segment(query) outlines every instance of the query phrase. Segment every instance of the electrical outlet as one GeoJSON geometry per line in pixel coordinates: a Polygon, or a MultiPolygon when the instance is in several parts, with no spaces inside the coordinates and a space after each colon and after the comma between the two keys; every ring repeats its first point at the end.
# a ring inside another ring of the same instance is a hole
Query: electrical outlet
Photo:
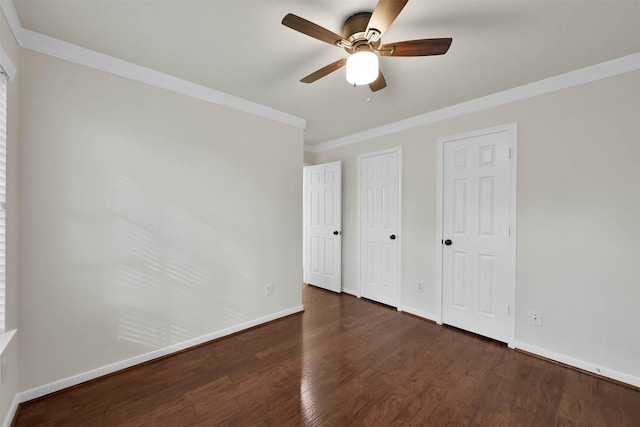
{"type": "Polygon", "coordinates": [[[266,284],[265,285],[265,296],[269,296],[273,295],[273,285],[272,283],[268,283],[266,284]]]}
{"type": "Polygon", "coordinates": [[[529,312],[530,316],[530,323],[535,326],[541,327],[542,325],[542,313],[539,311],[532,310],[529,312]]]}
{"type": "Polygon", "coordinates": [[[424,290],[424,283],[422,281],[418,281],[417,284],[417,291],[419,292],[423,292],[424,290]]]}

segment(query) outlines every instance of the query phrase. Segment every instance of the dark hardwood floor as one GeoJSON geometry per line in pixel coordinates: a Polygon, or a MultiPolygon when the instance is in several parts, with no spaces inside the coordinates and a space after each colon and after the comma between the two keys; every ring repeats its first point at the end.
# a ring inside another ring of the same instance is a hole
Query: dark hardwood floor
{"type": "Polygon", "coordinates": [[[346,295],[337,295],[312,287],[305,287],[304,302],[306,311],[236,335],[96,380],[22,405],[14,422],[16,426],[447,426],[640,426],[640,391],[606,381],[509,349],[505,345],[448,327],[442,327],[377,304],[346,295]]]}

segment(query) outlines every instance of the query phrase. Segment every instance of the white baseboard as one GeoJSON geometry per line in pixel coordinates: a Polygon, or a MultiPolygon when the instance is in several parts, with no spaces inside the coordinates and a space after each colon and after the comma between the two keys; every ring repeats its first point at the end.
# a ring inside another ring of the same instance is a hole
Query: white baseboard
{"type": "MultiPolygon", "coordinates": [[[[19,393],[15,395],[9,410],[3,423],[3,427],[10,427],[17,410],[19,404],[81,383],[164,356],[213,340],[239,332],[286,316],[304,311],[304,307],[300,305],[266,316],[180,343],[138,356],[57,381],[19,393]]],[[[522,342],[515,342],[515,348],[605,377],[635,386],[640,388],[640,378],[589,362],[561,354],[522,342]]],[[[403,306],[401,311],[433,321],[437,319],[435,315],[411,307],[403,306]]],[[[357,296],[357,291],[344,288],[342,292],[357,296]]]]}
{"type": "Polygon", "coordinates": [[[265,316],[208,334],[128,359],[79,374],[21,392],[17,394],[15,399],[16,405],[58,391],[115,372],[164,356],[201,344],[251,328],[286,316],[304,311],[304,307],[300,305],[282,311],[265,316]]]}
{"type": "Polygon", "coordinates": [[[12,423],[16,413],[19,404],[18,395],[15,395],[13,399],[12,403],[7,414],[3,423],[3,427],[10,427],[12,423]]]}
{"type": "Polygon", "coordinates": [[[640,387],[640,378],[632,375],[620,372],[610,368],[604,367],[592,362],[585,361],[561,354],[535,346],[521,342],[516,341],[515,348],[555,361],[581,369],[595,374],[638,387],[640,387]]]}
{"type": "Polygon", "coordinates": [[[342,291],[344,293],[358,297],[360,297],[357,291],[358,290],[347,288],[343,288],[342,291]]]}
{"type": "Polygon", "coordinates": [[[426,312],[418,309],[407,306],[402,306],[398,309],[403,312],[404,312],[423,318],[431,321],[436,322],[436,315],[431,313],[426,312]]]}

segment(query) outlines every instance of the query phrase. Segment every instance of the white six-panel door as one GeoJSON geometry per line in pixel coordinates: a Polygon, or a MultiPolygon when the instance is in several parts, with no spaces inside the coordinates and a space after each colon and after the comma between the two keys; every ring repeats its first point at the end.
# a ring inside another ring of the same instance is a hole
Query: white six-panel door
{"type": "Polygon", "coordinates": [[[444,142],[443,151],[442,226],[442,319],[445,323],[501,341],[509,343],[510,331],[510,298],[509,277],[510,259],[509,254],[511,181],[510,152],[510,132],[506,130],[444,142]]]}
{"type": "Polygon", "coordinates": [[[400,203],[400,152],[398,148],[397,150],[376,154],[361,156],[359,160],[360,258],[360,284],[361,296],[396,307],[399,305],[400,203]]]}
{"type": "Polygon", "coordinates": [[[304,264],[305,278],[307,283],[336,292],[341,292],[341,169],[341,161],[334,162],[305,167],[304,223],[305,229],[305,260],[304,264]]]}

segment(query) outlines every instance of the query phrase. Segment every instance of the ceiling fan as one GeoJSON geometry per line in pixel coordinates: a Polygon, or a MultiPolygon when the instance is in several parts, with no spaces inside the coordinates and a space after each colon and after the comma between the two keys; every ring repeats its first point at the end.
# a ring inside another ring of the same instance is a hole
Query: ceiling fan
{"type": "Polygon", "coordinates": [[[373,12],[359,12],[349,17],[344,23],[342,36],[294,14],[288,14],[282,19],[282,24],[297,31],[319,40],[344,49],[349,54],[348,58],[342,58],[316,71],[300,80],[304,83],[311,83],[347,65],[347,81],[355,86],[368,84],[371,90],[375,92],[386,87],[386,81],[378,65],[378,56],[400,56],[404,57],[442,55],[447,52],[452,42],[452,38],[437,38],[413,40],[385,44],[381,44],[381,37],[394,21],[409,0],[379,0],[373,12]]]}

